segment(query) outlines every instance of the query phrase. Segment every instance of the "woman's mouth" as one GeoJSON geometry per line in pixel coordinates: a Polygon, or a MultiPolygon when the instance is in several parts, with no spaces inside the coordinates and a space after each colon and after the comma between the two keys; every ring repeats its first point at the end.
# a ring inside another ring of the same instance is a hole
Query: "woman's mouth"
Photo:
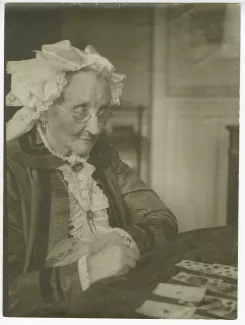
{"type": "Polygon", "coordinates": [[[84,142],[89,143],[93,142],[92,141],[92,139],[88,138],[80,137],[78,138],[84,142]]]}

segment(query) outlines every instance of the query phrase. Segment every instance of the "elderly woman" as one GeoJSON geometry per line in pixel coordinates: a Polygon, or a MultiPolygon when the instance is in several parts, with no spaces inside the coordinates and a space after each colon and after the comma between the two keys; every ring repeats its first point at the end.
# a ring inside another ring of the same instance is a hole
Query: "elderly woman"
{"type": "Polygon", "coordinates": [[[121,93],[123,76],[116,73],[114,68],[108,60],[102,57],[90,46],[83,51],[71,46],[70,41],[62,41],[55,44],[43,46],[41,51],[37,51],[34,59],[8,63],[7,71],[12,75],[11,90],[7,97],[6,104],[14,106],[23,106],[7,124],[6,131],[7,148],[8,246],[9,315],[16,316],[34,315],[47,306],[53,310],[54,316],[58,311],[65,314],[73,300],[82,299],[90,285],[101,279],[124,274],[136,266],[136,262],[142,253],[155,246],[164,244],[177,233],[176,219],[167,207],[161,202],[156,194],[146,186],[126,164],[122,162],[115,148],[101,134],[111,114],[110,107],[119,103],[119,97],[121,93]]]}

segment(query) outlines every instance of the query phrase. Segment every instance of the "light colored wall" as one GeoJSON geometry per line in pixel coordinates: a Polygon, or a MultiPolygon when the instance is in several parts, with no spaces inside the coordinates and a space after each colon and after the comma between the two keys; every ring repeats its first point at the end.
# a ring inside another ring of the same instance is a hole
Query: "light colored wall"
{"type": "MultiPolygon", "coordinates": [[[[217,87],[228,86],[230,87],[239,85],[239,56],[240,44],[239,40],[240,16],[240,7],[236,4],[220,4],[222,10],[224,5],[226,9],[224,15],[224,19],[222,28],[224,33],[221,42],[211,42],[207,41],[207,37],[204,28],[200,27],[200,31],[193,31],[194,26],[192,24],[195,9],[191,10],[175,19],[170,20],[168,29],[169,31],[169,84],[171,88],[176,87],[180,88],[183,86],[212,86],[217,87]]],[[[200,6],[207,6],[212,9],[212,4],[202,4],[200,6]]],[[[209,9],[206,19],[208,24],[209,9]]]]}
{"type": "MultiPolygon", "coordinates": [[[[226,221],[228,162],[228,133],[226,129],[227,124],[238,124],[239,100],[238,94],[239,88],[239,51],[233,53],[232,57],[228,55],[227,48],[223,49],[223,44],[213,47],[202,53],[203,57],[200,62],[196,62],[192,55],[189,14],[187,13],[174,21],[168,26],[169,36],[168,53],[164,52],[164,44],[160,42],[155,43],[155,52],[160,51],[163,55],[155,60],[155,70],[153,74],[153,91],[154,91],[152,128],[156,125],[163,125],[152,131],[152,146],[151,167],[152,185],[175,213],[179,221],[180,231],[213,226],[224,225],[226,221]],[[168,90],[166,90],[166,78],[168,85],[168,90]]],[[[157,8],[155,26],[162,25],[166,13],[163,9],[157,8]]],[[[166,27],[159,28],[155,27],[155,39],[166,39],[166,27]]],[[[229,27],[233,28],[232,19],[229,19],[229,27]]],[[[239,19],[239,15],[233,15],[233,19],[239,19]]],[[[237,30],[237,20],[233,27],[237,30]]]]}
{"type": "Polygon", "coordinates": [[[120,73],[125,73],[127,77],[125,84],[122,98],[129,101],[134,105],[142,104],[148,105],[150,101],[150,83],[149,85],[151,66],[151,31],[152,9],[145,8],[100,9],[96,10],[82,9],[66,12],[64,16],[64,21],[62,25],[62,38],[70,40],[74,46],[82,48],[89,44],[93,45],[100,54],[108,58],[120,73]]]}

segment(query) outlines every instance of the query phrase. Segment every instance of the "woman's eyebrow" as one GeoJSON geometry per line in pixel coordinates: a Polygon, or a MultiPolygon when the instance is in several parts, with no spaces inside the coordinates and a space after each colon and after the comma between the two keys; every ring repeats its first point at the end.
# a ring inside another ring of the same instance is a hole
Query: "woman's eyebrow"
{"type": "Polygon", "coordinates": [[[73,104],[76,105],[83,103],[84,100],[80,99],[78,100],[73,104]]]}

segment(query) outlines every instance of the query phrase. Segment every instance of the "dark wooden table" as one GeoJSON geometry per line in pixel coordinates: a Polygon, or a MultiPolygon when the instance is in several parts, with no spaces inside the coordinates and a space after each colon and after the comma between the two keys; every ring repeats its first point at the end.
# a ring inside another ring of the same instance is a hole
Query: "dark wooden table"
{"type": "MultiPolygon", "coordinates": [[[[94,284],[88,289],[84,300],[73,304],[68,317],[107,318],[143,318],[134,311],[147,299],[153,299],[152,292],[159,282],[168,282],[172,276],[182,271],[174,265],[184,259],[188,259],[208,263],[216,263],[237,266],[237,253],[238,249],[237,228],[233,226],[221,227],[204,229],[192,231],[180,234],[176,240],[158,249],[154,250],[142,257],[138,264],[138,267],[123,278],[106,280],[94,284]]],[[[157,300],[155,295],[154,300],[157,300]]]]}

